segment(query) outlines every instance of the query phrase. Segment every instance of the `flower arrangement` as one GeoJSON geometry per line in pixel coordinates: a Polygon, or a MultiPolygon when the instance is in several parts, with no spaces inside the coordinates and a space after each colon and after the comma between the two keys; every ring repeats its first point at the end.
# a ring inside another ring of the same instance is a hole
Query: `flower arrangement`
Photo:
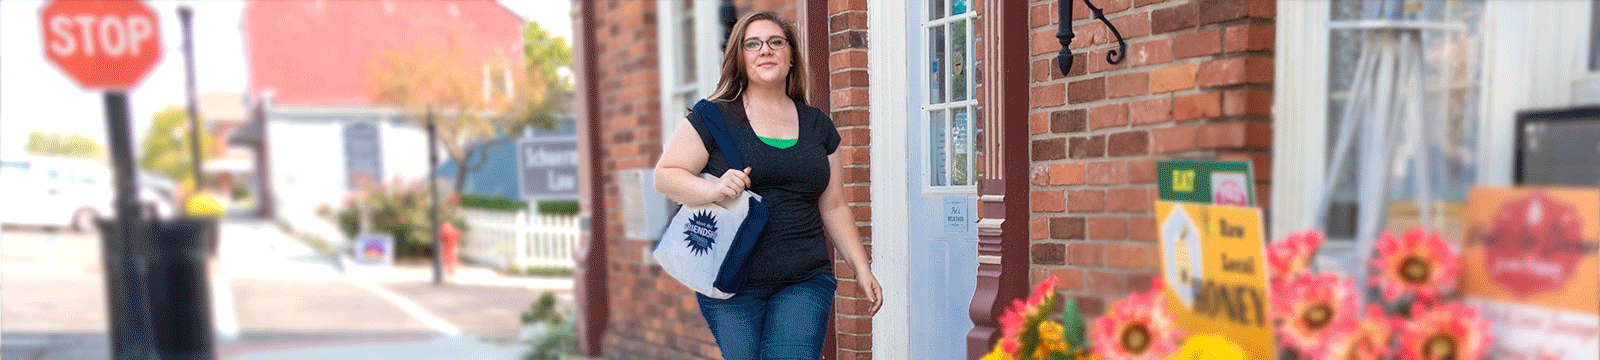
{"type": "Polygon", "coordinates": [[[1003,336],[996,344],[993,350],[981,359],[986,360],[1083,360],[1094,359],[1087,350],[1088,346],[1084,336],[1084,321],[1077,311],[1075,301],[1069,301],[1063,312],[1063,321],[1059,322],[1049,319],[1059,303],[1054,289],[1059,280],[1054,274],[1037,285],[1027,301],[1015,300],[1000,319],[1003,336]]]}
{"type": "MultiPolygon", "coordinates": [[[[1314,271],[1310,262],[1326,237],[1314,230],[1300,231],[1267,246],[1272,319],[1285,359],[1483,359],[1493,338],[1476,308],[1452,298],[1460,260],[1454,248],[1436,232],[1413,228],[1399,238],[1384,232],[1375,246],[1378,256],[1369,263],[1377,274],[1364,282],[1346,276],[1314,271]],[[1358,305],[1358,293],[1370,287],[1377,289],[1383,296],[1364,308],[1358,305]]],[[[1015,300],[1000,320],[1004,335],[984,360],[1063,359],[1137,359],[1229,360],[1246,358],[1239,345],[1220,335],[1199,333],[1188,336],[1168,309],[1160,277],[1155,278],[1151,288],[1110,304],[1107,313],[1095,320],[1086,337],[1084,320],[1071,300],[1062,309],[1062,322],[1049,319],[1058,306],[1055,289],[1059,279],[1053,275],[1039,284],[1027,301],[1015,300]]]]}
{"type": "Polygon", "coordinates": [[[1341,275],[1311,272],[1310,260],[1324,237],[1315,231],[1303,231],[1268,246],[1275,323],[1283,350],[1302,359],[1476,359],[1482,359],[1492,338],[1474,307],[1449,299],[1459,272],[1459,258],[1452,246],[1437,233],[1419,228],[1409,230],[1400,238],[1385,231],[1375,245],[1378,256],[1369,263],[1377,273],[1364,284],[1376,287],[1382,295],[1381,300],[1358,313],[1356,294],[1367,286],[1353,286],[1354,280],[1341,275]]]}

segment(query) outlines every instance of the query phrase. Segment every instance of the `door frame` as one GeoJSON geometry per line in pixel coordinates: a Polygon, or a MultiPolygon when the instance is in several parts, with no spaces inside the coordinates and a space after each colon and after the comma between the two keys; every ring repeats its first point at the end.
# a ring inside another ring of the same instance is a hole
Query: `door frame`
{"type": "MultiPolygon", "coordinates": [[[[884,305],[872,320],[873,358],[903,359],[910,357],[910,262],[909,209],[905,206],[872,206],[872,267],[883,291],[884,305]]],[[[869,107],[870,118],[887,120],[873,122],[868,132],[873,142],[868,155],[875,160],[870,176],[871,201],[875,204],[904,204],[908,201],[907,163],[896,159],[906,159],[908,121],[915,116],[903,103],[909,96],[907,87],[887,85],[909,83],[910,75],[905,71],[869,71],[869,84],[884,84],[868,87],[869,103],[880,105],[869,107]]],[[[868,0],[868,39],[903,39],[909,35],[908,3],[900,0],[868,0]]],[[[905,41],[879,41],[867,48],[869,68],[888,68],[887,64],[905,64],[905,58],[911,50],[905,41]]]]}
{"type": "MultiPolygon", "coordinates": [[[[999,333],[998,316],[1010,300],[1026,296],[1028,287],[1027,226],[1029,200],[1027,130],[1025,126],[1029,110],[1027,70],[1027,55],[1005,49],[1028,48],[1028,3],[1021,0],[974,0],[984,32],[978,36],[986,43],[977,54],[979,79],[991,79],[989,84],[978,84],[982,117],[978,217],[979,254],[978,284],[970,308],[975,326],[968,335],[968,358],[976,358],[988,350],[999,333]]],[[[906,299],[910,291],[909,234],[909,210],[904,206],[873,206],[872,211],[872,264],[885,296],[885,305],[873,319],[873,357],[897,359],[909,357],[909,306],[906,299]]],[[[874,162],[870,178],[873,204],[905,204],[908,196],[907,163],[891,159],[906,159],[908,142],[906,119],[921,118],[907,106],[893,106],[909,99],[906,86],[871,86],[869,92],[870,113],[873,122],[869,133],[874,140],[870,149],[870,158],[888,160],[874,162]]],[[[868,39],[906,39],[912,28],[906,2],[897,0],[868,0],[868,39]]],[[[907,42],[879,41],[868,47],[869,68],[888,69],[903,63],[912,49],[907,42]]],[[[869,84],[905,84],[911,79],[908,71],[870,71],[869,84]]]]}
{"type": "Polygon", "coordinates": [[[1029,181],[1030,156],[1028,118],[1031,107],[1030,92],[1031,84],[1029,54],[1017,50],[1030,48],[1029,5],[1027,0],[973,0],[980,3],[978,23],[982,30],[978,40],[984,43],[976,57],[979,79],[987,79],[978,84],[980,122],[978,182],[978,256],[977,287],[968,310],[975,326],[967,334],[967,357],[972,360],[982,357],[1002,334],[998,320],[1012,300],[1026,297],[1031,287],[1029,276],[1031,261],[1028,253],[1031,185],[1029,181]]]}

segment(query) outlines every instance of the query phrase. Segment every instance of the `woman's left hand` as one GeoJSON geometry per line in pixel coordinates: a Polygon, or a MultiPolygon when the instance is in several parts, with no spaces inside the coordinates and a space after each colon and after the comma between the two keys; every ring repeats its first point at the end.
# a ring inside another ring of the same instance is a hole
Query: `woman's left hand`
{"type": "Polygon", "coordinates": [[[875,315],[881,307],[883,302],[882,288],[872,273],[869,269],[858,269],[856,272],[856,282],[860,285],[861,289],[871,303],[868,315],[875,315]]]}

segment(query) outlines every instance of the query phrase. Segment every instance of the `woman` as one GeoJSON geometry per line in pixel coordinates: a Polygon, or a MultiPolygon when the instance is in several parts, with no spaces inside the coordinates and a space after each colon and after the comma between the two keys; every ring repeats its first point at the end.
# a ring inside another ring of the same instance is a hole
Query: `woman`
{"type": "Polygon", "coordinates": [[[845,258],[875,313],[882,303],[881,288],[873,275],[842,188],[842,158],[836,151],[841,138],[825,112],[805,104],[806,71],[792,25],[770,11],[747,15],[735,27],[726,46],[720,80],[710,99],[721,112],[734,145],[748,167],[730,170],[701,117],[691,112],[676,129],[655,169],[655,187],[669,198],[686,205],[700,205],[733,197],[748,189],[762,196],[772,207],[768,221],[751,255],[751,270],[746,288],[730,299],[720,300],[696,294],[701,311],[725,359],[818,359],[832,309],[836,281],[823,232],[845,258]],[[715,182],[699,177],[701,173],[721,175],[715,182]]]}

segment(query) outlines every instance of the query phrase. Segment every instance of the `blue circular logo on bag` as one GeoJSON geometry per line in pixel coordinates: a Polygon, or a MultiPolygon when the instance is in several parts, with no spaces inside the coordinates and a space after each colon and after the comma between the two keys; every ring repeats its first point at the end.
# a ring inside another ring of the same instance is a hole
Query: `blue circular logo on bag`
{"type": "Polygon", "coordinates": [[[697,255],[703,255],[707,253],[714,244],[716,236],[717,227],[716,220],[709,211],[702,211],[694,214],[684,226],[685,230],[687,246],[697,255]]]}

